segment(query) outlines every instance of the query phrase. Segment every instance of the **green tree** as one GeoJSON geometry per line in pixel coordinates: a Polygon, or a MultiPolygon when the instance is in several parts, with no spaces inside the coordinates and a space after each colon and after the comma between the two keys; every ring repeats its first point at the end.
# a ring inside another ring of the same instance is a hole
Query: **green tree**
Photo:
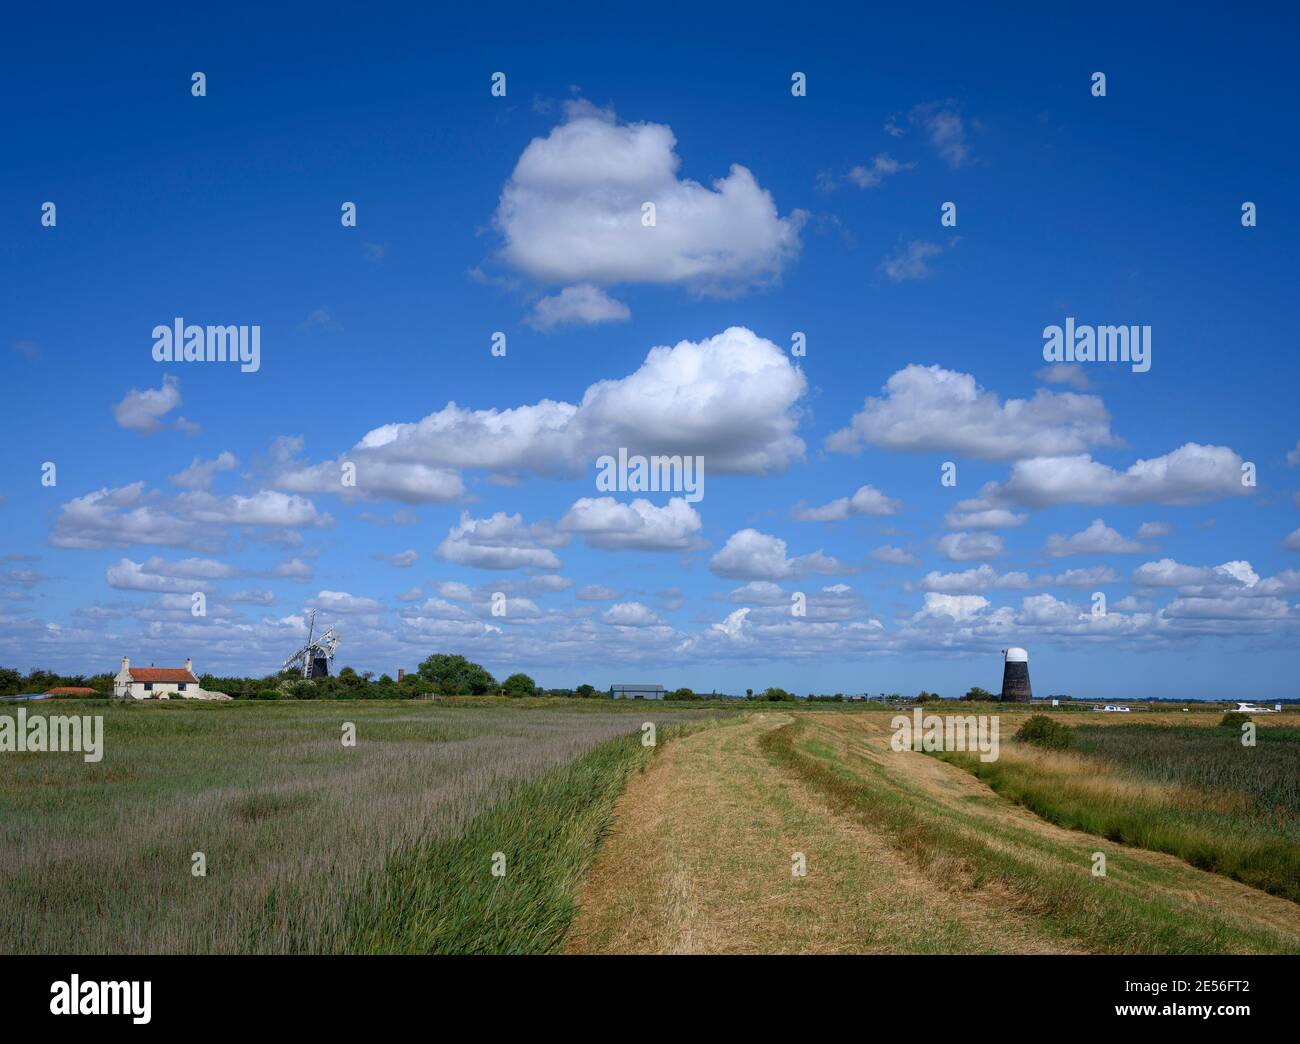
{"type": "Polygon", "coordinates": [[[498,686],[493,676],[484,668],[460,655],[433,654],[418,666],[418,674],[422,678],[437,685],[439,691],[449,694],[466,694],[481,695],[496,691],[498,686]]]}
{"type": "Polygon", "coordinates": [[[515,697],[533,695],[536,688],[536,683],[531,677],[523,673],[514,673],[507,678],[502,686],[505,695],[515,697]]]}
{"type": "Polygon", "coordinates": [[[584,683],[578,686],[576,690],[576,696],[583,698],[592,698],[598,696],[598,690],[592,685],[584,683]]]}
{"type": "Polygon", "coordinates": [[[980,687],[971,687],[968,691],[961,699],[971,701],[989,701],[994,699],[993,695],[989,692],[980,687]]]}

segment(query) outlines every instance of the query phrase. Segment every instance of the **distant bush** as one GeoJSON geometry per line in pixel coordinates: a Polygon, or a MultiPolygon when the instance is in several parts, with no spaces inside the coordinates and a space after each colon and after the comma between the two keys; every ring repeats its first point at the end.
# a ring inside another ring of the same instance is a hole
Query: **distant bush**
{"type": "Polygon", "coordinates": [[[536,687],[536,683],[531,677],[523,673],[515,673],[506,678],[502,686],[504,693],[508,696],[532,696],[536,687]]]}
{"type": "Polygon", "coordinates": [[[278,690],[270,689],[264,689],[256,693],[255,698],[259,700],[277,700],[281,698],[281,694],[278,690]]]}
{"type": "Polygon", "coordinates": [[[990,701],[994,699],[994,695],[980,687],[972,687],[962,698],[963,700],[974,701],[990,701]]]}
{"type": "Polygon", "coordinates": [[[498,690],[497,682],[486,669],[460,655],[433,654],[418,666],[418,673],[423,680],[435,683],[439,691],[447,695],[456,694],[483,695],[498,690]]]}
{"type": "Polygon", "coordinates": [[[1026,720],[1014,737],[1018,740],[1027,742],[1044,749],[1055,750],[1067,750],[1075,747],[1075,738],[1071,729],[1058,721],[1044,715],[1034,715],[1026,720]]]}
{"type": "Polygon", "coordinates": [[[1252,720],[1247,713],[1236,711],[1232,711],[1224,714],[1219,724],[1220,727],[1239,729],[1243,725],[1252,720]]]}

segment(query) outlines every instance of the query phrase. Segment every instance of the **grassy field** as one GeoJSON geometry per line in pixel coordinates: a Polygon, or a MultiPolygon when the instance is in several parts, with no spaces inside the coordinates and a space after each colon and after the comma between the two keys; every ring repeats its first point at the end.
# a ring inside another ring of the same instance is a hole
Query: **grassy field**
{"type": "Polygon", "coordinates": [[[45,702],[27,712],[104,714],[104,760],[89,765],[77,754],[7,753],[0,757],[0,950],[7,953],[188,952],[320,952],[342,950],[533,950],[558,944],[580,872],[590,857],[624,777],[651,753],[638,741],[643,720],[667,723],[700,717],[674,708],[571,700],[505,705],[500,700],[455,707],[429,703],[137,704],[103,701],[45,702]],[[506,877],[492,878],[489,861],[496,850],[506,853],[506,877]],[[341,744],[343,722],[356,724],[356,747],[341,744]],[[207,877],[191,875],[193,853],[205,854],[207,877]]]}
{"type": "Polygon", "coordinates": [[[28,713],[103,713],[105,758],[89,765],[74,753],[0,755],[0,952],[619,953],[1300,953],[1300,907],[1279,882],[1296,882],[1299,735],[1285,714],[1261,723],[1258,747],[1242,750],[1235,733],[1214,729],[1218,713],[1060,714],[1076,731],[1078,751],[1047,752],[1008,740],[1029,708],[1004,711],[1001,758],[989,766],[889,748],[894,710],[775,704],[723,711],[678,705],[484,697],[425,703],[41,703],[28,713]],[[658,746],[640,745],[646,719],[659,726],[658,746]],[[340,743],[345,721],[356,726],[357,746],[340,743]],[[190,873],[195,851],[206,856],[207,876],[190,873]],[[1092,874],[1096,852],[1106,855],[1106,876],[1092,874]]]}
{"type": "Polygon", "coordinates": [[[1135,723],[1108,720],[1105,724],[1065,719],[1073,727],[1076,751],[1046,751],[1020,743],[1004,743],[998,762],[984,763],[964,754],[941,755],[972,772],[1003,795],[1055,823],[1122,843],[1174,854],[1193,865],[1228,876],[1292,900],[1300,900],[1300,729],[1285,723],[1294,716],[1261,719],[1255,747],[1242,746],[1240,729],[1217,727],[1215,722],[1183,724],[1184,716],[1159,720],[1153,715],[1135,723]]]}

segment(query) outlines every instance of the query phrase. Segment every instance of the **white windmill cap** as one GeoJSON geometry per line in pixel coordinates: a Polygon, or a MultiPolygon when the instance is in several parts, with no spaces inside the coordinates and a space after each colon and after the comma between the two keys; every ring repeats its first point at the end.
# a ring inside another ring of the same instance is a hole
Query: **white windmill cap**
{"type": "Polygon", "coordinates": [[[1027,651],[1023,648],[1017,647],[1012,647],[1005,650],[1005,662],[1018,662],[1027,663],[1028,659],[1027,651]]]}

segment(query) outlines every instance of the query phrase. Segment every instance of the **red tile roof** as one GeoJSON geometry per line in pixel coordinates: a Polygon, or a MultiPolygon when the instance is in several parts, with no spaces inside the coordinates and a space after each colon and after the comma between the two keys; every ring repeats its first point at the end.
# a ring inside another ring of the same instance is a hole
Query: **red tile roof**
{"type": "Polygon", "coordinates": [[[178,683],[192,683],[197,684],[198,680],[190,671],[184,669],[164,668],[130,668],[129,672],[133,682],[178,683]]]}

